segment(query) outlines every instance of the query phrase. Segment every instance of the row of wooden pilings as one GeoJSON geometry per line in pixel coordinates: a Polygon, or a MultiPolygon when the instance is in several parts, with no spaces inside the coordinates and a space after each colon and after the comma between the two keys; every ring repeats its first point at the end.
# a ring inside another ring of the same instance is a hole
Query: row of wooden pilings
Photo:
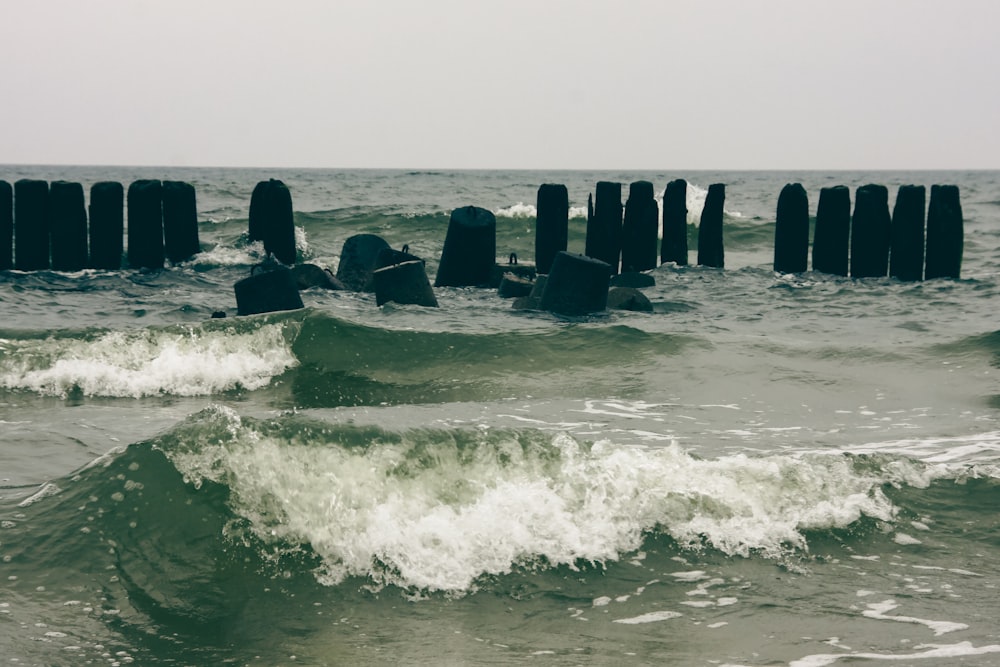
{"type": "MultiPolygon", "coordinates": [[[[845,186],[822,187],[816,214],[812,258],[813,271],[853,277],[894,277],[905,281],[960,276],[964,232],[959,190],[956,185],[932,185],[928,209],[924,185],[900,185],[893,211],[889,211],[888,188],[870,183],[857,188],[853,216],[849,189],[845,186]]],[[[668,183],[662,196],[663,210],[661,218],[652,183],[641,181],[632,183],[623,208],[621,183],[597,182],[596,197],[589,196],[585,255],[607,262],[614,273],[647,271],[662,263],[688,264],[687,182],[680,179],[668,183]]],[[[807,272],[809,261],[810,212],[807,192],[800,183],[786,185],[779,196],[776,215],[774,270],[783,273],[807,272]]],[[[567,188],[560,184],[544,184],[538,189],[535,257],[539,272],[545,273],[557,251],[566,250],[569,206],[567,188]]],[[[697,263],[702,266],[725,267],[723,232],[725,185],[715,183],[709,187],[698,229],[697,263]]]]}
{"type": "MultiPolygon", "coordinates": [[[[174,264],[188,260],[200,251],[195,187],[181,181],[145,179],[132,182],[127,189],[127,255],[124,248],[126,199],[123,184],[112,181],[98,182],[91,185],[89,206],[85,204],[83,186],[77,182],[22,179],[12,184],[0,179],[0,269],[76,271],[87,268],[113,270],[122,268],[124,254],[128,268],[145,269],[163,268],[166,259],[174,264]]],[[[251,195],[249,241],[263,241],[265,251],[287,265],[294,263],[296,256],[292,200],[288,187],[278,179],[257,183],[251,195]]]]}
{"type": "MultiPolygon", "coordinates": [[[[77,182],[22,179],[12,184],[0,180],[0,269],[76,271],[87,268],[113,270],[122,268],[125,231],[125,191],[121,183],[109,181],[96,183],[91,186],[89,208],[85,203],[83,186],[77,182]]],[[[166,260],[175,263],[187,260],[200,251],[195,190],[192,185],[179,181],[138,180],[130,184],[127,193],[127,265],[132,268],[162,268],[166,260]]]]}

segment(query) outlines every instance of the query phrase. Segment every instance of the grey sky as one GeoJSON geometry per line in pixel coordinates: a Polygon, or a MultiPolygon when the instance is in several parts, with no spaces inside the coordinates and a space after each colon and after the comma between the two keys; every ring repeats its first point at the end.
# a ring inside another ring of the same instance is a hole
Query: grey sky
{"type": "Polygon", "coordinates": [[[694,169],[1000,168],[1000,3],[995,0],[883,0],[820,2],[813,0],[619,0],[615,2],[540,0],[50,0],[6,3],[0,23],[0,62],[4,63],[0,109],[0,163],[346,167],[694,169]]]}

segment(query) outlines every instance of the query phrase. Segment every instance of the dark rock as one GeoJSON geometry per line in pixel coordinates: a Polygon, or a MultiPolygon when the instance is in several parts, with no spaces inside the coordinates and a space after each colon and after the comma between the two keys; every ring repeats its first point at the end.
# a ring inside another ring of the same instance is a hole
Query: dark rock
{"type": "Polygon", "coordinates": [[[608,291],[607,304],[606,308],[642,312],[653,312],[652,304],[647,297],[638,290],[631,287],[613,287],[608,291]]]}
{"type": "Polygon", "coordinates": [[[347,290],[346,286],[340,281],[327,269],[322,268],[314,264],[307,263],[296,265],[290,268],[292,275],[299,290],[317,287],[330,290],[347,290]]]}
{"type": "Polygon", "coordinates": [[[625,272],[616,276],[612,276],[610,283],[611,287],[617,286],[624,287],[641,288],[650,287],[655,285],[655,278],[651,275],[646,273],[630,272],[625,272]]]}
{"type": "Polygon", "coordinates": [[[372,234],[359,234],[350,237],[344,242],[341,253],[336,277],[348,290],[369,292],[374,291],[373,280],[373,274],[377,260],[381,251],[390,248],[389,244],[379,236],[372,234]]]}

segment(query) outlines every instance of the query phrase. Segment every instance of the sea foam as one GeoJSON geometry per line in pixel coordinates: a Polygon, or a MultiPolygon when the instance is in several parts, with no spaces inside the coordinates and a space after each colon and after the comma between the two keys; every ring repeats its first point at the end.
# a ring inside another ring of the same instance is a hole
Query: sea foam
{"type": "Polygon", "coordinates": [[[207,395],[240,388],[252,390],[266,386],[272,378],[297,364],[285,328],[296,326],[291,323],[270,323],[255,327],[183,327],[110,331],[84,337],[52,337],[34,340],[5,341],[0,359],[0,387],[33,391],[45,395],[64,396],[77,391],[87,396],[132,397],[163,395],[186,396],[207,395]]]}
{"type": "Polygon", "coordinates": [[[349,576],[369,577],[378,583],[432,590],[461,592],[473,589],[479,576],[505,574],[520,566],[601,563],[617,559],[640,548],[648,532],[665,532],[686,549],[714,548],[730,555],[781,557],[791,550],[808,549],[803,531],[847,526],[864,516],[892,522],[896,509],[880,489],[884,483],[900,483],[900,472],[860,471],[844,456],[729,456],[714,460],[698,460],[677,447],[624,447],[606,441],[587,446],[564,434],[428,431],[393,434],[344,426],[300,427],[288,422],[264,429],[220,407],[209,419],[228,421],[226,428],[193,429],[180,448],[163,447],[180,471],[192,482],[217,481],[229,485],[234,511],[249,520],[253,532],[263,541],[308,546],[325,562],[320,580],[334,585],[349,576]]]}

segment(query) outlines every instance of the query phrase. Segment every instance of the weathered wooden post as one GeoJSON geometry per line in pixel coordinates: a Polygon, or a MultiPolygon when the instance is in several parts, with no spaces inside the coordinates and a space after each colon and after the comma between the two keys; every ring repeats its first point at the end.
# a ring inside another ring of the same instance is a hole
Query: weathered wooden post
{"type": "Polygon", "coordinates": [[[659,212],[655,197],[653,184],[647,181],[638,181],[630,184],[628,199],[625,206],[621,250],[623,272],[638,272],[654,269],[657,263],[657,231],[659,212]]]}
{"type": "Polygon", "coordinates": [[[456,209],[452,212],[434,286],[478,286],[490,284],[496,262],[496,217],[491,211],[473,205],[456,209]]]}
{"type": "Polygon", "coordinates": [[[775,228],[774,271],[782,273],[801,273],[807,271],[809,243],[809,213],[808,198],[805,188],[799,183],[785,185],[778,198],[775,228]]]}
{"type": "Polygon", "coordinates": [[[839,185],[821,189],[816,217],[816,225],[813,246],[813,270],[834,275],[848,276],[848,266],[851,212],[850,190],[845,186],[839,185]]]}
{"type": "Polygon", "coordinates": [[[662,234],[660,259],[661,263],[675,262],[680,267],[688,264],[688,253],[687,192],[687,182],[683,179],[676,179],[668,183],[664,192],[663,199],[662,234]]]}
{"type": "Polygon", "coordinates": [[[56,180],[50,184],[49,195],[49,225],[51,240],[51,268],[58,271],[80,271],[88,266],[88,239],[87,218],[83,186],[79,183],[56,180]]]}
{"type": "Polygon", "coordinates": [[[162,185],[163,224],[165,252],[167,259],[174,264],[188,260],[200,251],[200,245],[198,231],[196,197],[195,188],[188,183],[177,181],[164,181],[162,185]]]}
{"type": "Polygon", "coordinates": [[[618,274],[621,252],[621,234],[623,213],[620,183],[601,181],[596,184],[596,193],[593,206],[589,206],[585,250],[587,256],[603,261],[610,266],[612,274],[618,274]]]}
{"type": "Polygon", "coordinates": [[[964,245],[964,224],[959,189],[957,185],[932,185],[927,220],[926,257],[925,279],[942,278],[960,278],[962,260],[964,245]]]}
{"type": "Polygon", "coordinates": [[[294,219],[293,207],[290,191],[282,181],[275,179],[258,183],[252,192],[249,213],[248,235],[251,241],[262,241],[265,252],[284,264],[291,265],[295,263],[296,257],[294,219]]]}
{"type": "Polygon", "coordinates": [[[94,269],[117,270],[121,268],[122,264],[124,225],[124,189],[121,183],[108,181],[93,183],[90,192],[89,217],[90,262],[89,266],[94,269]]]}
{"type": "Polygon", "coordinates": [[[10,183],[4,180],[0,180],[0,270],[10,270],[13,266],[13,233],[14,229],[13,214],[13,188],[10,183]]]}
{"type": "Polygon", "coordinates": [[[725,196],[725,184],[713,184],[709,186],[699,225],[698,248],[698,265],[711,267],[724,268],[723,220],[725,196]]]}
{"type": "Polygon", "coordinates": [[[536,270],[541,273],[548,273],[556,253],[567,250],[568,238],[568,216],[569,212],[568,193],[566,186],[561,184],[542,184],[538,190],[536,203],[535,256],[536,270]]]}
{"type": "Polygon", "coordinates": [[[925,221],[925,187],[921,185],[903,185],[898,189],[896,201],[892,212],[889,275],[904,281],[919,281],[923,278],[925,221]]]}
{"type": "Polygon", "coordinates": [[[888,206],[888,190],[884,185],[868,184],[859,187],[856,194],[855,208],[851,226],[850,257],[850,277],[860,278],[871,277],[885,277],[888,272],[888,261],[891,233],[891,218],[888,206]]]}
{"type": "Polygon", "coordinates": [[[50,239],[47,214],[49,186],[45,180],[21,179],[14,183],[14,189],[15,269],[24,271],[43,270],[50,268],[50,239]]]}
{"type": "Polygon", "coordinates": [[[130,184],[127,195],[127,235],[128,239],[127,256],[128,263],[131,268],[142,268],[157,269],[163,267],[164,261],[162,208],[162,185],[159,180],[141,179],[130,184]]]}

